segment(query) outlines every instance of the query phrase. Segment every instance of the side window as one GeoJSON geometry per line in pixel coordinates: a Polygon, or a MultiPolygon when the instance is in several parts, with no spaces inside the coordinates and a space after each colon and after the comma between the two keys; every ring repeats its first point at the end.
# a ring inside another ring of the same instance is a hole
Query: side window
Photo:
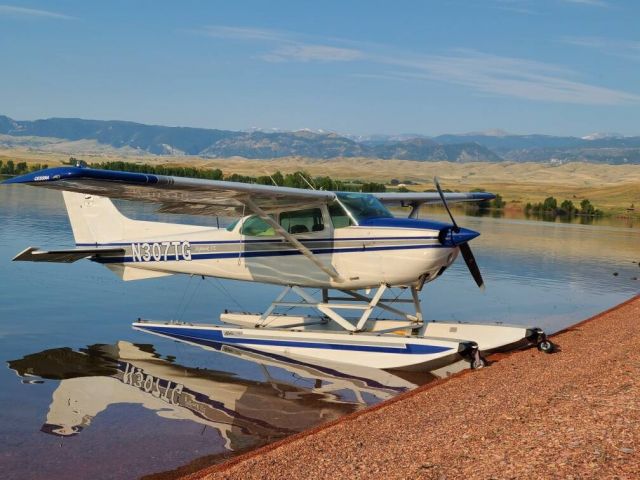
{"type": "Polygon", "coordinates": [[[249,236],[274,236],[275,234],[274,228],[267,223],[258,216],[252,216],[244,221],[241,230],[241,234],[249,236]]]}
{"type": "Polygon", "coordinates": [[[299,210],[300,211],[282,212],[280,215],[280,225],[288,232],[294,234],[299,234],[323,231],[324,227],[322,212],[318,207],[313,209],[299,210]]]}
{"type": "Polygon", "coordinates": [[[328,206],[329,214],[335,229],[347,227],[353,224],[352,222],[342,207],[336,202],[334,202],[328,206]]]}

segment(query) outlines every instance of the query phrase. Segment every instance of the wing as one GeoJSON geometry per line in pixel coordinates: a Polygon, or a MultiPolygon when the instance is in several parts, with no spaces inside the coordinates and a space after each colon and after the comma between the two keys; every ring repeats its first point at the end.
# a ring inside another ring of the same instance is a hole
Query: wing
{"type": "MultiPolygon", "coordinates": [[[[391,205],[412,206],[422,204],[440,204],[441,200],[437,192],[429,192],[419,193],[409,192],[407,193],[372,193],[372,195],[379,199],[383,204],[391,205]]],[[[495,194],[483,192],[467,192],[465,193],[444,193],[447,203],[470,202],[475,202],[491,200],[495,198],[495,194]]]]}
{"type": "Polygon", "coordinates": [[[161,204],[159,212],[168,213],[218,215],[236,215],[244,213],[248,198],[263,211],[269,213],[289,209],[302,209],[320,205],[334,200],[336,195],[332,192],[221,181],[94,169],[83,167],[56,167],[8,179],[2,183],[10,184],[17,183],[128,200],[152,202],[161,204]]]}

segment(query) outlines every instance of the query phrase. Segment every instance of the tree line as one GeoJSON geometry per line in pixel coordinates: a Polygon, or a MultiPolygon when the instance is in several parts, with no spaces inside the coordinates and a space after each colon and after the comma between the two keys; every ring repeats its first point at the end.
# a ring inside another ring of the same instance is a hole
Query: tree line
{"type": "Polygon", "coordinates": [[[5,163],[0,160],[0,174],[5,175],[20,175],[32,172],[39,170],[48,168],[48,164],[33,164],[29,166],[26,162],[19,162],[15,164],[13,160],[9,160],[5,163]]]}
{"type": "Polygon", "coordinates": [[[573,216],[577,215],[594,216],[599,216],[604,215],[602,211],[595,208],[589,199],[583,199],[580,203],[579,207],[574,204],[571,200],[565,200],[558,204],[558,201],[553,197],[548,197],[542,202],[531,204],[532,203],[527,203],[524,210],[525,214],[559,216],[573,216]]]}
{"type": "MultiPolygon", "coordinates": [[[[89,164],[91,168],[184,177],[218,180],[265,185],[274,185],[295,188],[324,190],[328,191],[383,192],[387,190],[385,184],[358,180],[345,181],[334,179],[328,176],[311,176],[308,172],[300,171],[284,174],[278,171],[270,175],[255,176],[243,175],[236,173],[225,175],[220,168],[212,169],[133,163],[122,161],[109,161],[89,164]]],[[[553,197],[547,197],[543,202],[526,204],[524,211],[526,215],[538,215],[571,216],[579,215],[592,216],[601,216],[604,212],[595,208],[588,199],[583,199],[577,207],[571,200],[565,200],[560,203],[553,197]]],[[[9,160],[5,163],[0,160],[0,174],[7,175],[20,175],[48,168],[48,164],[30,164],[9,160]]],[[[502,209],[507,204],[499,193],[493,200],[478,202],[477,208],[481,210],[490,209],[502,209]]],[[[66,164],[74,165],[79,161],[72,156],[66,164]]],[[[402,185],[394,191],[405,192],[411,191],[402,185]]],[[[486,192],[481,188],[474,188],[471,192],[486,192]]],[[[399,180],[393,179],[391,185],[399,185],[399,180]]],[[[430,189],[425,191],[430,192],[436,190],[430,189]]],[[[447,188],[444,192],[452,192],[447,188]]],[[[405,181],[405,185],[412,182],[405,181]]]]}
{"type": "MultiPolygon", "coordinates": [[[[90,164],[91,168],[153,174],[207,179],[266,185],[273,185],[296,188],[335,191],[380,192],[387,191],[384,184],[373,182],[366,182],[358,180],[344,181],[333,179],[328,176],[320,176],[314,177],[304,171],[300,171],[284,174],[278,171],[270,175],[255,176],[243,175],[235,173],[226,175],[219,169],[202,169],[191,167],[183,167],[132,163],[121,161],[111,161],[90,164]]],[[[75,163],[75,159],[71,158],[69,163],[75,163]]]]}

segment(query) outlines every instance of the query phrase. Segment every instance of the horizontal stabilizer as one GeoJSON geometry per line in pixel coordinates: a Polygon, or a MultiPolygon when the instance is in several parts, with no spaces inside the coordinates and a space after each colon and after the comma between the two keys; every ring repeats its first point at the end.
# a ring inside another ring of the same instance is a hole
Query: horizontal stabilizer
{"type": "Polygon", "coordinates": [[[113,248],[107,247],[85,248],[80,248],[61,250],[41,250],[36,247],[29,247],[13,258],[13,261],[53,262],[60,263],[71,263],[86,258],[110,254],[120,254],[125,252],[124,248],[118,247],[113,248]]]}

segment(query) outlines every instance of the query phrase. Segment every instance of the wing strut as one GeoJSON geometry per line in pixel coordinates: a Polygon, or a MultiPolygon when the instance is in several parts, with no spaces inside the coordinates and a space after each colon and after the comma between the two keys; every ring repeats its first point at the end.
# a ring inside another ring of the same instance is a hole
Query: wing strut
{"type": "Polygon", "coordinates": [[[243,197],[241,201],[251,210],[267,223],[274,228],[275,231],[285,239],[324,272],[337,282],[341,283],[345,281],[331,265],[326,265],[310,250],[297,239],[287,231],[277,222],[248,197],[243,197]]]}

